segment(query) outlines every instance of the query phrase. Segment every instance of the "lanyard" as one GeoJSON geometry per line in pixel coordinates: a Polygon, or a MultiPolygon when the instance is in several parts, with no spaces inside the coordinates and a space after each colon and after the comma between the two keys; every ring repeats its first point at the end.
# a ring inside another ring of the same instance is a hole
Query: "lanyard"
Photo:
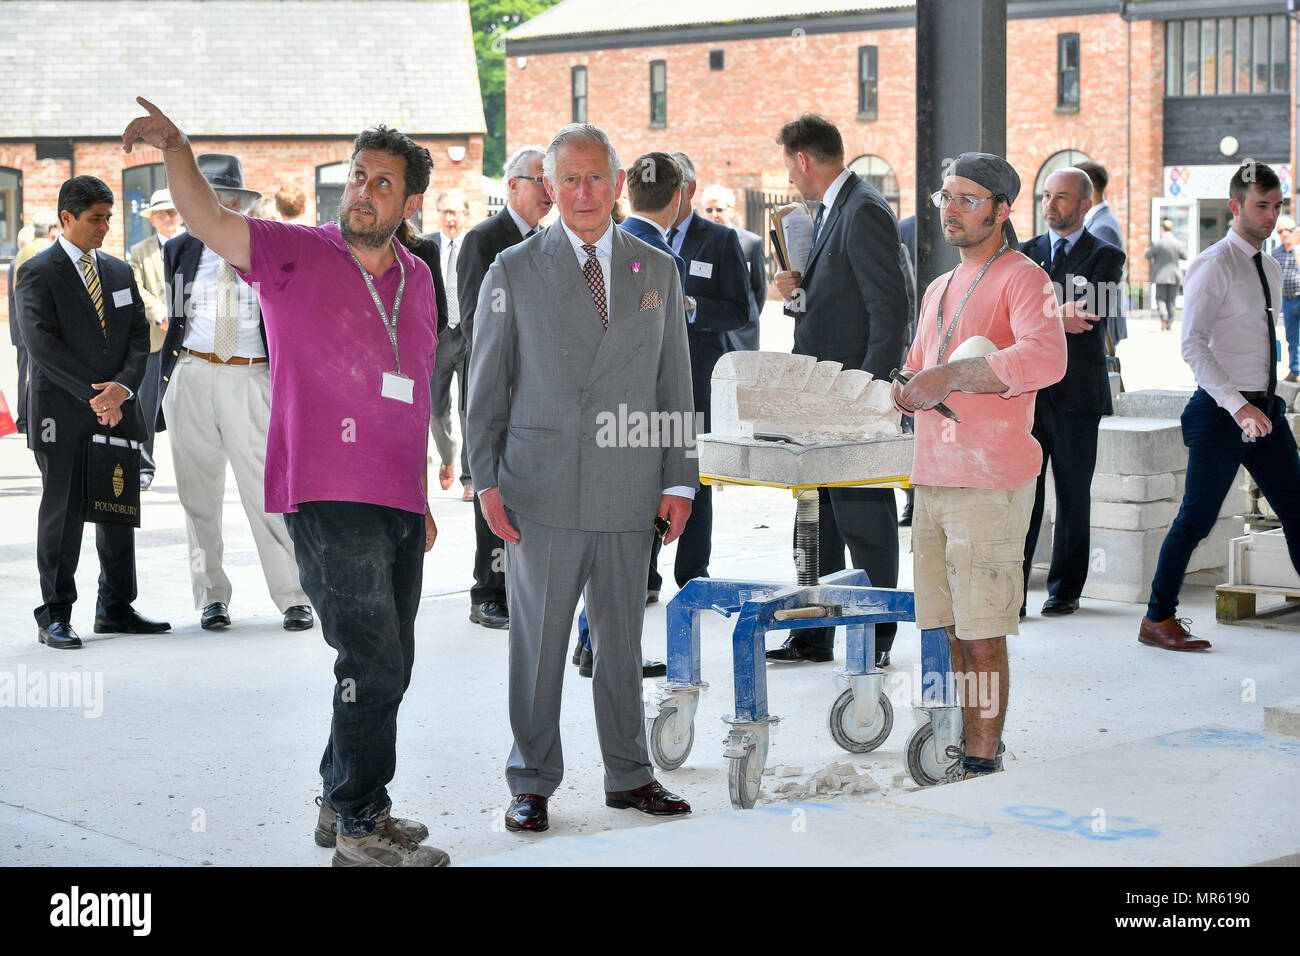
{"type": "Polygon", "coordinates": [[[956,270],[950,274],[939,300],[937,316],[938,332],[940,342],[937,363],[942,363],[950,341],[960,318],[961,313],[967,301],[986,272],[997,258],[1010,247],[1005,241],[988,261],[983,266],[959,303],[948,331],[944,335],[942,303],[956,270]]]}
{"type": "Polygon", "coordinates": [[[399,312],[405,285],[405,269],[400,256],[396,249],[396,240],[391,240],[394,245],[394,253],[400,272],[400,280],[395,298],[391,321],[383,305],[369,272],[361,264],[349,245],[348,252],[361,274],[372,297],[390,340],[394,353],[397,373],[400,374],[400,360],[398,352],[397,327],[399,312]]]}

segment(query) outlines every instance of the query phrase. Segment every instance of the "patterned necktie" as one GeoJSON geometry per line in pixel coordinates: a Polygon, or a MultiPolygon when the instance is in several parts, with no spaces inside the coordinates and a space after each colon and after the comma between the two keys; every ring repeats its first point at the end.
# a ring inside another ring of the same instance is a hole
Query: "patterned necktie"
{"type": "Polygon", "coordinates": [[[88,292],[97,312],[102,335],[107,339],[106,314],[102,295],[102,291],[93,260],[89,253],[85,253],[80,258],[88,292]]]}
{"type": "Polygon", "coordinates": [[[1055,277],[1059,268],[1063,263],[1065,256],[1065,246],[1067,241],[1065,237],[1061,237],[1056,240],[1050,266],[1050,275],[1055,277]]]}
{"type": "Polygon", "coordinates": [[[821,224],[822,224],[825,207],[824,203],[819,203],[818,211],[813,224],[812,240],[815,245],[817,238],[821,224]]]}
{"type": "Polygon", "coordinates": [[[667,230],[666,241],[669,247],[675,249],[675,241],[678,231],[676,227],[674,227],[667,230]]]}
{"type": "Polygon", "coordinates": [[[448,311],[448,329],[455,329],[459,323],[460,310],[457,285],[456,256],[455,239],[451,239],[448,244],[447,266],[444,284],[445,288],[448,311]]]}
{"type": "Polygon", "coordinates": [[[1258,252],[1252,257],[1263,289],[1266,310],[1265,315],[1269,335],[1268,352],[1268,405],[1265,409],[1265,413],[1271,415],[1271,400],[1276,391],[1277,361],[1277,350],[1275,322],[1271,294],[1262,263],[1261,253],[1258,252]]]}
{"type": "Polygon", "coordinates": [[[216,314],[214,337],[214,354],[223,362],[227,362],[236,353],[238,324],[237,278],[233,269],[225,260],[221,260],[218,270],[216,314]]]}
{"type": "Polygon", "coordinates": [[[583,267],[583,271],[603,325],[606,331],[608,327],[607,304],[602,268],[596,255],[596,246],[584,243],[581,247],[588,257],[583,267]]]}

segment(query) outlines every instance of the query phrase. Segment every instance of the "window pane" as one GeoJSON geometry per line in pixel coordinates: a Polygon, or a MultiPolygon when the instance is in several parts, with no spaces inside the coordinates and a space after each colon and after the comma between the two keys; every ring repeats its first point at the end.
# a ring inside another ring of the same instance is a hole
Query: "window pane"
{"type": "Polygon", "coordinates": [[[877,75],[876,71],[877,47],[859,47],[859,112],[866,114],[875,114],[877,107],[877,75]]]}
{"type": "Polygon", "coordinates": [[[1252,21],[1254,36],[1253,50],[1254,56],[1254,78],[1253,92],[1258,93],[1268,93],[1270,74],[1268,39],[1268,17],[1252,17],[1252,21]]]}
{"type": "Polygon", "coordinates": [[[1214,94],[1216,88],[1216,37],[1215,30],[1216,24],[1214,20],[1202,20],[1200,25],[1201,55],[1200,72],[1202,93],[1206,95],[1214,94]]]}
{"type": "Polygon", "coordinates": [[[1228,18],[1218,20],[1218,67],[1217,72],[1218,82],[1217,89],[1219,94],[1229,94],[1233,92],[1233,76],[1234,72],[1233,57],[1233,21],[1228,18]]]}
{"type": "Polygon", "coordinates": [[[0,170],[0,257],[13,257],[17,252],[17,234],[20,229],[21,212],[19,199],[22,179],[21,174],[18,170],[6,168],[0,170]]]}
{"type": "Polygon", "coordinates": [[[332,220],[337,214],[350,164],[347,160],[316,167],[316,225],[322,225],[332,220]]]}
{"type": "Polygon", "coordinates": [[[1271,41],[1272,91],[1277,92],[1284,92],[1288,91],[1289,69],[1289,43],[1290,25],[1287,16],[1272,16],[1271,21],[1271,41]]]}
{"type": "Polygon", "coordinates": [[[1182,32],[1180,23],[1171,21],[1166,24],[1166,96],[1177,96],[1182,94],[1181,77],[1181,42],[1182,32]]]}
{"type": "Polygon", "coordinates": [[[154,230],[147,217],[138,212],[149,203],[154,191],[166,187],[167,183],[165,168],[162,163],[156,163],[127,168],[123,172],[124,213],[123,217],[124,245],[128,251],[135,244],[153,234],[154,230]]]}
{"type": "Polygon", "coordinates": [[[1252,88],[1251,79],[1251,30],[1250,17],[1237,17],[1236,22],[1236,76],[1235,93],[1250,93],[1252,88]]]}
{"type": "Polygon", "coordinates": [[[1184,25],[1183,90],[1184,95],[1192,96],[1200,94],[1198,65],[1199,49],[1199,21],[1185,21],[1184,25]]]}
{"type": "Polygon", "coordinates": [[[587,91],[587,76],[586,69],[581,67],[575,69],[573,73],[573,92],[575,97],[581,97],[586,95],[587,91]]]}

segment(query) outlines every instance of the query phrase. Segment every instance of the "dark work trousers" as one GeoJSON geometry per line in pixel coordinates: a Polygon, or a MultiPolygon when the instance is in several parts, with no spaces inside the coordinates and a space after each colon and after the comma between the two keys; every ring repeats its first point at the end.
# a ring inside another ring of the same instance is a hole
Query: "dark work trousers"
{"type": "Polygon", "coordinates": [[[155,430],[157,419],[159,388],[160,384],[162,351],[150,353],[147,361],[145,375],[136,397],[144,415],[147,439],[141,446],[141,474],[156,474],[156,464],[153,454],[155,430]]]}
{"type": "Polygon", "coordinates": [[[324,501],[300,503],[298,512],[285,515],[287,529],[293,539],[301,583],[319,617],[325,641],[337,651],[331,730],[320,765],[324,802],[338,813],[338,832],[353,838],[372,832],[378,816],[392,805],[386,787],[395,773],[397,713],[411,676],[414,654],[414,624],[420,598],[425,537],[423,515],[373,504],[324,501]]]}
{"type": "Polygon", "coordinates": [[[27,388],[29,359],[27,349],[21,344],[16,345],[18,378],[17,382],[16,407],[14,411],[15,421],[20,433],[25,434],[27,430],[26,414],[27,410],[27,388]]]}
{"type": "Polygon", "coordinates": [[[1161,547],[1146,617],[1156,623],[1174,615],[1183,578],[1191,555],[1198,544],[1210,533],[1240,466],[1244,464],[1281,521],[1293,566],[1300,571],[1300,461],[1295,440],[1284,416],[1284,401],[1275,395],[1268,410],[1262,397],[1250,403],[1269,414],[1273,429],[1268,436],[1243,442],[1243,432],[1231,415],[1203,390],[1197,389],[1181,416],[1184,443],[1189,450],[1184,496],[1179,511],[1161,547]]]}
{"type": "Polygon", "coordinates": [[[1043,463],[1037,479],[1035,499],[1025,543],[1023,571],[1027,593],[1033,553],[1037,545],[1044,510],[1046,469],[1051,462],[1056,498],[1056,520],[1047,586],[1049,596],[1065,601],[1077,600],[1080,596],[1089,570],[1091,486],[1096,460],[1100,414],[1063,410],[1046,400],[1037,402],[1032,433],[1043,449],[1043,463]]]}
{"type": "MultiPolygon", "coordinates": [[[[34,615],[39,627],[47,627],[54,622],[70,623],[72,607],[77,597],[75,578],[80,556],[84,524],[82,505],[84,493],[86,452],[83,442],[74,454],[33,452],[42,477],[42,496],[38,511],[37,562],[43,604],[34,610],[34,615]]],[[[96,618],[121,619],[130,614],[137,592],[133,527],[113,524],[96,524],[96,543],[100,566],[96,618]]]]}
{"type": "MultiPolygon", "coordinates": [[[[853,567],[866,571],[872,586],[890,588],[897,587],[899,560],[897,510],[893,489],[871,489],[842,487],[826,488],[819,488],[819,528],[818,569],[821,576],[845,569],[845,548],[847,544],[853,567]]],[[[828,651],[833,650],[834,628],[809,628],[792,632],[806,649],[828,651]]],[[[875,625],[876,653],[891,651],[897,627],[895,621],[875,625]]]]}
{"type": "MultiPolygon", "coordinates": [[[[697,489],[688,521],[677,541],[677,549],[674,564],[674,578],[679,588],[692,579],[708,576],[708,567],[711,555],[711,540],[713,520],[710,485],[703,485],[697,489]]],[[[655,533],[652,544],[648,584],[648,589],[658,591],[662,586],[662,576],[657,567],[658,556],[662,546],[662,539],[655,533]]]]}
{"type": "Polygon", "coordinates": [[[503,540],[493,533],[482,512],[480,501],[476,493],[473,502],[476,545],[473,565],[474,583],[469,592],[472,605],[496,601],[508,607],[505,576],[505,548],[503,540]]]}

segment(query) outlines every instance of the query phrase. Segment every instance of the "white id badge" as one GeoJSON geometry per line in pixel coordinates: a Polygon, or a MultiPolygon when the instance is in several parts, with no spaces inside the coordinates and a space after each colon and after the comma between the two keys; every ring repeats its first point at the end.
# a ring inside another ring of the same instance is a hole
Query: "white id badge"
{"type": "Polygon", "coordinates": [[[113,294],[113,302],[115,307],[120,308],[127,307],[132,304],[132,297],[129,289],[116,290],[113,294]]]}
{"type": "Polygon", "coordinates": [[[414,383],[413,379],[399,373],[389,372],[384,372],[383,376],[381,393],[382,397],[399,401],[408,404],[413,404],[413,389],[414,383]]]}
{"type": "Polygon", "coordinates": [[[708,279],[712,277],[713,267],[713,263],[697,260],[691,260],[689,267],[689,275],[708,279]]]}

